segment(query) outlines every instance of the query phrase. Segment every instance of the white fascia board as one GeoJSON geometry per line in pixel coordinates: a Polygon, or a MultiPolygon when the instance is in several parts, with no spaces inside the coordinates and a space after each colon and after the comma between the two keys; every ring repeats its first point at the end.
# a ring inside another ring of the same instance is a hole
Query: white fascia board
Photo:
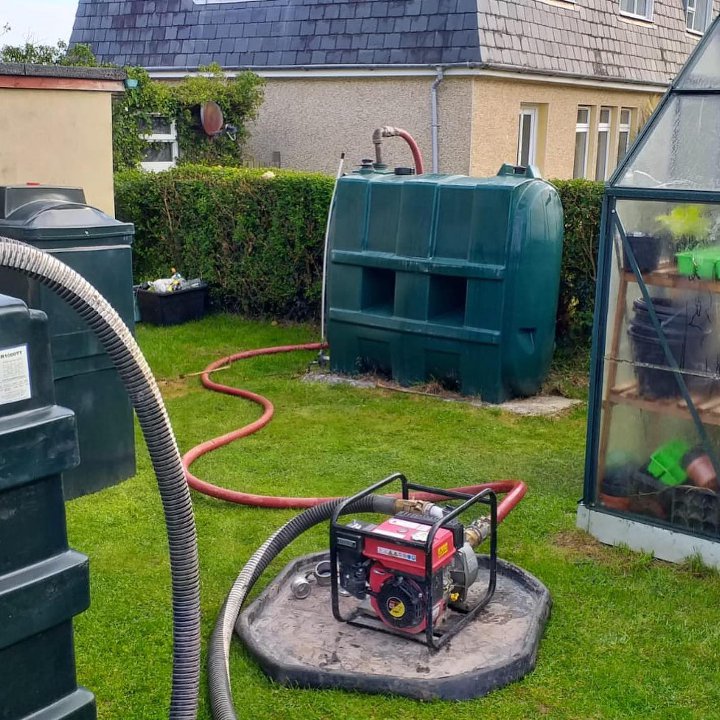
{"type": "Polygon", "coordinates": [[[720,542],[714,541],[623,517],[588,507],[581,503],[578,507],[576,522],[577,527],[587,532],[601,542],[610,545],[622,545],[639,552],[651,553],[655,558],[675,563],[680,563],[693,556],[700,556],[706,565],[720,569],[720,542]]]}
{"type": "MultiPolygon", "coordinates": [[[[261,77],[268,79],[329,79],[423,77],[437,77],[438,67],[442,68],[445,77],[487,77],[535,83],[585,87],[599,89],[631,91],[655,94],[663,94],[667,89],[666,85],[636,83],[558,75],[545,75],[537,72],[529,73],[488,68],[440,66],[434,66],[328,67],[319,66],[303,68],[248,68],[261,77]]],[[[160,80],[179,80],[188,76],[209,75],[198,71],[169,68],[150,68],[148,72],[152,78],[160,80]]],[[[245,70],[227,70],[226,74],[231,78],[245,70]]]]}

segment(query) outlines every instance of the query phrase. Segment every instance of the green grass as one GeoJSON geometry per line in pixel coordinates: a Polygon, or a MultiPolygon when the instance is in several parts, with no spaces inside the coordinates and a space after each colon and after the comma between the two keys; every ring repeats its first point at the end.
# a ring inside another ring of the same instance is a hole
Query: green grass
{"type": "MultiPolygon", "coordinates": [[[[576,504],[581,495],[585,430],[585,406],[560,419],[523,418],[417,395],[300,382],[313,352],[247,360],[217,374],[219,380],[267,395],[276,405],[275,421],[261,432],[198,461],[195,473],[224,486],[278,494],[348,494],[397,470],[422,483],[450,486],[510,477],[525,479],[530,489],[527,498],[499,529],[500,555],[537,575],[550,589],[554,604],[534,672],[523,680],[476,701],[446,704],[343,692],[288,689],[270,682],[236,642],[232,652],[232,681],[240,717],[423,720],[493,718],[502,720],[625,718],[720,718],[720,577],[694,560],[677,568],[625,550],[602,547],[574,529],[576,504]]],[[[91,557],[92,606],[75,621],[79,681],[96,693],[101,719],[150,719],[167,717],[171,655],[168,561],[161,510],[146,450],[138,433],[138,475],[120,486],[67,504],[71,544],[91,557]]],[[[138,338],[163,389],[181,450],[258,417],[258,408],[244,401],[204,391],[195,373],[213,359],[240,350],[316,339],[311,327],[279,327],[219,316],[176,328],[138,328],[138,338]]],[[[294,511],[273,511],[232,506],[194,495],[201,559],[204,647],[223,599],[245,559],[294,511]]],[[[326,547],[326,531],[320,528],[297,541],[270,569],[272,574],[294,555],[326,547]]],[[[203,677],[200,718],[210,718],[206,681],[203,677]]]]}

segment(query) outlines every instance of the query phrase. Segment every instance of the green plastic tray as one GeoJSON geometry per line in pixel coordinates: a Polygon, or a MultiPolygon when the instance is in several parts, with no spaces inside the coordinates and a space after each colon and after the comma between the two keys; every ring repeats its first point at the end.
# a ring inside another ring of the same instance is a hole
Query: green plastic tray
{"type": "Polygon", "coordinates": [[[681,440],[673,440],[660,447],[651,455],[651,459],[648,468],[648,472],[663,483],[667,485],[672,486],[683,484],[687,478],[687,474],[682,466],[682,458],[689,451],[690,447],[687,443],[681,440]]]}

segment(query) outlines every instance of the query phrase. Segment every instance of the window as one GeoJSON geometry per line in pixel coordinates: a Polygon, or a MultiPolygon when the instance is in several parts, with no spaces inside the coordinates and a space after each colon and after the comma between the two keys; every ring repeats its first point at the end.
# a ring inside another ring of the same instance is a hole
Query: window
{"type": "Polygon", "coordinates": [[[145,132],[142,136],[148,143],[141,165],[143,169],[156,172],[163,171],[175,166],[178,156],[178,149],[176,125],[175,121],[163,116],[153,116],[145,132]]]}
{"type": "Polygon", "coordinates": [[[700,33],[704,32],[710,23],[712,11],[712,0],[686,0],[686,26],[688,30],[700,33]]]}
{"type": "Polygon", "coordinates": [[[587,167],[588,143],[590,122],[590,108],[586,106],[579,106],[577,111],[575,152],[573,178],[585,178],[587,167]]]}
{"type": "Polygon", "coordinates": [[[609,107],[601,107],[598,120],[597,147],[595,179],[599,181],[603,181],[607,179],[609,154],[611,110],[609,107]]]}
{"type": "Polygon", "coordinates": [[[627,153],[629,147],[630,141],[632,114],[632,110],[629,108],[621,108],[620,113],[618,129],[617,162],[618,166],[627,153]]]}
{"type": "Polygon", "coordinates": [[[621,13],[646,20],[652,20],[653,8],[653,0],[620,0],[620,9],[621,13]]]}
{"type": "Polygon", "coordinates": [[[521,106],[519,117],[517,154],[517,165],[525,167],[536,163],[537,132],[538,120],[538,113],[537,108],[529,106],[521,106]]]}

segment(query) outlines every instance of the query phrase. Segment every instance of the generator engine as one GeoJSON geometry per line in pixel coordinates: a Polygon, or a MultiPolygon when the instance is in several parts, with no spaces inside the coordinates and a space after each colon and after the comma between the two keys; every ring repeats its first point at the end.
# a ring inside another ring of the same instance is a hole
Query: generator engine
{"type": "Polygon", "coordinates": [[[333,611],[337,619],[364,625],[374,626],[368,619],[374,617],[382,623],[381,629],[413,637],[425,633],[429,645],[433,645],[432,637],[440,634],[449,609],[457,610],[463,617],[471,611],[473,615],[481,608],[467,605],[468,591],[478,578],[478,561],[474,548],[492,533],[493,539],[492,586],[483,599],[482,606],[488,602],[494,588],[494,531],[492,517],[481,516],[466,527],[456,518],[465,508],[487,496],[486,490],[482,498],[470,496],[460,508],[444,508],[429,502],[403,498],[392,501],[396,513],[378,525],[354,519],[345,524],[331,523],[331,559],[337,578],[333,584],[333,611]],[[350,617],[341,616],[336,584],[340,592],[362,601],[350,617]]]}

